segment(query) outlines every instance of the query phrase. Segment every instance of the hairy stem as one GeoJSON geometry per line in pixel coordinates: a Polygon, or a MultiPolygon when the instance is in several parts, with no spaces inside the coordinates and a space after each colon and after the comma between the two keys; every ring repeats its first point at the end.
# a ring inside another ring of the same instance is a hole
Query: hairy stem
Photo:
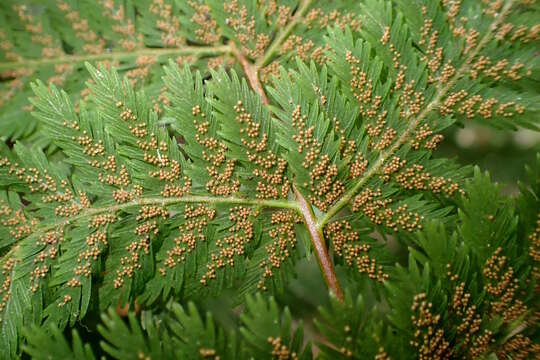
{"type": "Polygon", "coordinates": [[[281,30],[265,53],[264,57],[260,58],[256,63],[256,65],[259,69],[265,66],[271,61],[273,57],[279,50],[282,44],[289,36],[296,26],[303,20],[306,13],[308,9],[312,2],[312,0],[301,0],[301,1],[295,14],[291,20],[286,27],[281,30]]]}
{"type": "Polygon", "coordinates": [[[299,210],[303,216],[304,222],[308,230],[315,253],[322,273],[325,281],[328,287],[342,303],[344,300],[344,296],[342,291],[331,259],[329,255],[321,228],[317,227],[317,223],[311,206],[297,189],[293,186],[294,192],[298,201],[299,210]]]}
{"type": "Polygon", "coordinates": [[[88,61],[107,60],[125,60],[143,55],[152,56],[169,56],[192,55],[202,56],[209,55],[223,55],[231,52],[231,47],[228,45],[212,46],[207,47],[189,46],[178,48],[145,48],[129,52],[114,52],[98,54],[76,55],[66,55],[54,58],[40,59],[26,59],[19,61],[8,62],[0,63],[0,71],[5,70],[9,70],[23,67],[30,68],[34,68],[42,66],[66,63],[76,63],[88,61]]]}
{"type": "Polygon", "coordinates": [[[453,88],[456,83],[467,71],[471,62],[491,39],[494,31],[500,24],[508,13],[513,4],[513,0],[508,0],[501,12],[490,26],[488,31],[482,38],[476,47],[465,60],[452,78],[442,87],[438,91],[435,96],[417,117],[409,119],[409,125],[389,149],[380,153],[378,160],[370,167],[358,181],[337,203],[333,205],[323,217],[318,221],[317,228],[322,229],[326,223],[332,219],[341,209],[347,205],[369,179],[379,172],[389,158],[404,144],[408,141],[411,134],[434,109],[438,108],[443,97],[453,88]]]}

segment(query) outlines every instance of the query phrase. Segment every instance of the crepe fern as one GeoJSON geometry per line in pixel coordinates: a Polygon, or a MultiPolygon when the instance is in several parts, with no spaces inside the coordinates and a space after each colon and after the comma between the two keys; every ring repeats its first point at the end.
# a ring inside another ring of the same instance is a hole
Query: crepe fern
{"type": "Polygon", "coordinates": [[[286,64],[296,56],[306,60],[311,58],[322,64],[326,58],[327,46],[323,38],[327,26],[349,26],[358,30],[360,22],[357,15],[357,5],[346,1],[235,1],[173,1],[151,0],[124,1],[102,0],[31,1],[7,0],[0,3],[0,38],[2,42],[0,70],[2,77],[0,108],[0,137],[12,140],[27,140],[43,147],[52,146],[37,129],[39,125],[30,114],[34,107],[27,100],[33,94],[29,83],[37,78],[65,88],[76,105],[89,94],[84,86],[87,77],[84,70],[84,62],[118,68],[138,88],[144,87],[152,99],[155,111],[160,115],[167,101],[161,81],[161,65],[171,58],[182,65],[186,61],[206,74],[221,65],[232,66],[243,71],[258,89],[262,89],[261,82],[268,82],[271,76],[279,71],[279,64],[286,64]]]}
{"type": "Polygon", "coordinates": [[[303,343],[301,329],[293,331],[288,310],[280,314],[276,302],[253,293],[281,294],[294,274],[297,262],[314,254],[331,295],[329,308],[321,308],[316,327],[324,339],[315,343],[322,358],[471,358],[508,355],[520,359],[538,352],[535,322],[538,268],[538,176],[524,186],[519,201],[502,196],[486,175],[432,154],[443,138],[441,132],[456,122],[479,121],[500,128],[538,128],[537,5],[530,1],[365,1],[361,2],[275,1],[151,1],[118,2],[111,1],[49,2],[1,5],[8,29],[1,33],[6,62],[0,63],[9,78],[1,126],[7,143],[0,148],[0,333],[2,357],[19,357],[22,349],[35,358],[56,351],[66,357],[93,358],[97,350],[75,333],[69,342],[60,331],[88,321],[88,313],[103,312],[102,350],[115,358],[311,358],[311,347],[303,343]],[[199,301],[225,294],[245,312],[231,328],[216,327],[210,314],[202,321],[192,303],[187,310],[172,301],[199,301]],[[409,260],[398,266],[388,246],[391,241],[407,246],[409,260]],[[26,119],[20,111],[29,85],[32,120],[26,119]],[[373,309],[362,300],[370,294],[377,300],[373,309]],[[128,316],[128,327],[119,316],[135,308],[128,316]]]}

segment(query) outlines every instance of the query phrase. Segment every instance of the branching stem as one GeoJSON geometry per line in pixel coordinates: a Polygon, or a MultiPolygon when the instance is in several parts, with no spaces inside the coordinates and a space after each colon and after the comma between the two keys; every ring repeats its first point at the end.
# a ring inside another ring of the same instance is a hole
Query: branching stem
{"type": "Polygon", "coordinates": [[[210,46],[206,47],[192,46],[188,46],[180,48],[144,48],[129,52],[113,52],[98,54],[74,55],[65,55],[54,58],[36,59],[26,59],[19,61],[8,62],[0,63],[0,71],[25,67],[26,68],[34,68],[42,66],[66,63],[82,63],[87,61],[110,60],[125,60],[143,55],[152,56],[172,56],[191,55],[200,56],[223,55],[231,52],[231,47],[228,45],[210,46]]]}
{"type": "Polygon", "coordinates": [[[298,201],[299,208],[310,236],[311,241],[322,273],[325,281],[328,287],[342,303],[344,300],[344,296],[342,291],[330,256],[329,255],[321,228],[317,227],[316,219],[311,206],[299,191],[293,186],[294,193],[298,201]]]}

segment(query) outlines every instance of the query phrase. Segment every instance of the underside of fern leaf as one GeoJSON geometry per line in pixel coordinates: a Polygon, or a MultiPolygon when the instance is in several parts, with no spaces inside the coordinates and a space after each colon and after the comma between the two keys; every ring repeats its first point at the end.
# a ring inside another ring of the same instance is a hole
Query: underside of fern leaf
{"type": "MultiPolygon", "coordinates": [[[[455,123],[475,120],[501,128],[525,127],[538,131],[538,26],[533,23],[539,7],[531,1],[365,1],[352,5],[347,2],[289,1],[148,1],[117,3],[113,1],[51,2],[1,5],[2,11],[15,11],[17,18],[6,16],[9,32],[1,31],[3,58],[0,69],[9,73],[0,124],[5,142],[0,149],[0,324],[2,357],[17,356],[28,337],[27,353],[37,355],[34,345],[62,338],[59,329],[76,326],[91,311],[170,307],[170,299],[197,301],[231,291],[234,305],[247,304],[252,316],[240,332],[250,351],[237,356],[277,356],[283,345],[289,359],[312,355],[298,337],[272,334],[262,346],[257,331],[272,317],[256,315],[266,304],[263,299],[246,297],[256,292],[281,294],[294,274],[297,262],[315,256],[324,280],[334,298],[333,311],[353,312],[364,307],[361,297],[356,303],[344,294],[335,265],[345,268],[346,283],[368,281],[375,294],[386,294],[392,310],[363,330],[386,338],[337,345],[347,334],[328,325],[329,313],[323,310],[318,327],[328,340],[320,346],[326,356],[386,356],[385,347],[401,350],[389,334],[397,328],[412,352],[438,354],[440,358],[489,356],[519,335],[532,341],[533,335],[524,324],[534,309],[535,280],[526,280],[537,257],[519,256],[520,251],[534,247],[535,190],[524,189],[517,216],[488,179],[477,172],[471,182],[472,168],[432,154],[443,139],[442,131],[455,123]],[[33,93],[28,110],[32,112],[32,126],[10,122],[11,116],[21,116],[22,99],[28,97],[27,86],[33,93]],[[396,266],[388,245],[391,240],[407,247],[407,267],[396,266]],[[444,311],[446,301],[461,294],[482,298],[471,311],[468,302],[444,311]],[[478,329],[455,322],[468,310],[478,329]],[[51,330],[51,337],[28,330],[37,324],[51,330]],[[503,210],[488,215],[481,201],[503,210]],[[435,309],[449,319],[441,328],[435,309]],[[355,354],[364,346],[378,351],[355,354]],[[503,281],[514,281],[511,294],[503,281]],[[485,275],[474,278],[468,267],[485,275]],[[92,18],[103,12],[108,21],[92,18]],[[508,258],[516,262],[508,271],[508,258]]],[[[112,313],[104,318],[104,351],[117,358],[130,357],[129,340],[144,347],[142,354],[160,358],[167,351],[157,334],[188,344],[172,320],[171,331],[160,329],[157,322],[141,325],[132,313],[129,329],[112,313]],[[114,338],[114,332],[126,332],[126,344],[114,338]]],[[[76,335],[71,345],[63,341],[62,352],[94,356],[76,335]]],[[[234,358],[236,352],[219,337],[212,345],[234,358]]],[[[216,336],[210,318],[202,339],[216,336]]],[[[182,307],[167,309],[187,322],[182,307]]],[[[217,356],[214,348],[198,353],[203,357],[217,356]]],[[[290,328],[290,315],[284,315],[284,328],[290,328]]],[[[193,321],[204,327],[192,308],[193,321]]],[[[278,314],[271,302],[269,313],[278,314]]]]}
{"type": "Polygon", "coordinates": [[[279,71],[279,65],[289,63],[296,55],[305,60],[312,58],[321,64],[326,60],[325,27],[332,26],[359,28],[360,22],[357,15],[358,6],[342,0],[332,2],[307,0],[278,2],[274,1],[185,1],[139,0],[134,1],[104,0],[57,1],[53,0],[5,0],[0,5],[0,62],[1,85],[0,90],[0,138],[32,142],[52,152],[56,150],[48,139],[42,136],[38,122],[29,114],[34,110],[28,99],[32,94],[30,83],[36,78],[65,88],[77,108],[79,101],[87,98],[88,93],[84,86],[87,77],[84,70],[84,62],[116,68],[126,76],[135,87],[144,88],[152,98],[152,105],[159,115],[163,114],[165,98],[160,69],[170,58],[182,66],[185,61],[205,73],[222,65],[243,71],[255,87],[262,90],[262,85],[279,71]]]}

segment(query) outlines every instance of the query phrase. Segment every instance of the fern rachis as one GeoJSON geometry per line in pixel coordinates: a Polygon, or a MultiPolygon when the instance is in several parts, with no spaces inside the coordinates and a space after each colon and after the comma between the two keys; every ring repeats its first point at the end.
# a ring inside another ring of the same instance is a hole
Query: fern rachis
{"type": "MultiPolygon", "coordinates": [[[[103,350],[116,358],[178,356],[311,358],[310,345],[303,347],[301,331],[290,331],[291,314],[271,300],[243,296],[257,291],[281,294],[299,261],[315,253],[323,277],[333,296],[316,327],[327,339],[319,344],[322,357],[394,356],[440,358],[505,355],[522,346],[527,355],[535,352],[535,330],[526,324],[535,308],[536,276],[530,270],[538,257],[519,252],[534,247],[537,198],[535,183],[523,191],[519,209],[501,195],[487,177],[432,154],[442,139],[441,131],[457,121],[482,121],[504,128],[521,126],[538,129],[535,82],[538,62],[533,50],[536,27],[530,22],[538,6],[520,1],[367,1],[357,4],[308,1],[192,1],[172,3],[140,0],[133,4],[60,2],[42,7],[14,7],[27,34],[0,33],[3,39],[25,38],[45,56],[44,60],[6,40],[0,70],[12,70],[18,84],[38,78],[71,86],[72,73],[59,66],[52,78],[46,69],[53,65],[102,62],[100,66],[87,65],[90,77],[84,90],[75,85],[71,94],[39,80],[32,82],[31,106],[37,130],[24,135],[6,121],[7,138],[20,140],[17,144],[0,148],[0,244],[1,257],[0,324],[3,357],[19,356],[22,343],[27,353],[39,358],[38,344],[46,348],[58,340],[64,356],[94,357],[76,333],[72,345],[64,340],[57,328],[73,327],[88,314],[133,303],[146,309],[140,319],[130,313],[128,328],[113,311],[103,316],[103,350]],[[236,332],[216,328],[210,315],[203,321],[191,304],[186,310],[168,299],[199,301],[232,290],[234,302],[248,306],[236,332]],[[409,258],[405,267],[395,263],[385,243],[389,234],[406,245],[409,258]],[[85,5],[94,10],[103,8],[108,24],[80,21],[85,5]],[[363,298],[384,297],[383,309],[368,316],[363,298]],[[342,282],[359,285],[366,293],[353,302],[350,289],[342,290],[342,282]],[[35,36],[38,28],[50,30],[50,39],[35,36]],[[102,61],[116,62],[125,77],[102,61]],[[40,19],[30,13],[42,11],[51,16],[40,19]],[[34,69],[36,78],[19,69],[34,69]],[[156,66],[171,57],[163,70],[156,66]]],[[[5,98],[16,103],[17,96],[10,91],[5,98]]]]}

